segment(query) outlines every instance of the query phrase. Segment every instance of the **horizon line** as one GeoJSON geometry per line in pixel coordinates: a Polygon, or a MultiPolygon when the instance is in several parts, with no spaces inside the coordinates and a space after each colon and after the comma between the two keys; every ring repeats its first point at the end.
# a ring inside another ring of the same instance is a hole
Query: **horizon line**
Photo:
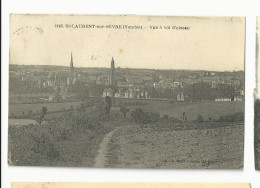
{"type": "MultiPolygon", "coordinates": [[[[201,71],[218,72],[245,72],[245,70],[215,70],[199,69],[172,69],[174,68],[168,69],[152,68],[138,68],[122,67],[119,66],[114,68],[118,69],[116,68],[129,69],[134,69],[151,70],[160,70],[167,71],[171,70],[182,71],[201,71]]],[[[49,66],[64,67],[68,68],[71,66],[61,65],[53,65],[37,64],[39,65],[31,64],[27,65],[23,64],[15,64],[9,63],[9,67],[10,65],[25,66],[49,66]]],[[[110,67],[77,67],[73,65],[73,67],[77,69],[80,68],[97,68],[98,70],[98,68],[102,69],[100,68],[110,69],[110,67]]]]}

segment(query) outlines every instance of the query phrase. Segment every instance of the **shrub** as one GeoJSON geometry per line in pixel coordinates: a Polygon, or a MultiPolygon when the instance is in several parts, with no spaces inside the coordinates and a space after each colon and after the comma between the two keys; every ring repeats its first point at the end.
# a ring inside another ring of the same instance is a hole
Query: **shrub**
{"type": "Polygon", "coordinates": [[[131,116],[136,123],[141,124],[146,124],[154,122],[157,122],[160,118],[160,114],[157,112],[144,112],[144,110],[140,108],[135,109],[132,113],[131,116]]]}
{"type": "Polygon", "coordinates": [[[131,114],[131,116],[136,123],[140,124],[145,123],[145,114],[143,110],[144,109],[138,108],[134,110],[131,114]]]}
{"type": "Polygon", "coordinates": [[[12,154],[12,161],[16,165],[49,165],[61,160],[61,156],[59,151],[57,147],[55,146],[56,138],[50,130],[40,125],[29,125],[27,126],[17,127],[13,127],[9,129],[9,148],[12,154]]]}
{"type": "Polygon", "coordinates": [[[82,165],[80,160],[84,158],[88,158],[88,163],[91,164],[99,147],[99,142],[101,142],[104,135],[114,128],[113,124],[105,125],[101,124],[99,118],[90,118],[84,113],[80,113],[74,114],[68,113],[63,116],[48,121],[48,125],[42,126],[40,124],[34,125],[29,125],[17,127],[15,126],[10,126],[8,134],[9,136],[9,140],[10,164],[19,166],[23,165],[30,166],[60,166],[65,164],[68,165],[82,165]]]}
{"type": "Polygon", "coordinates": [[[125,119],[128,111],[129,113],[129,109],[127,107],[123,106],[120,107],[120,112],[122,112],[124,116],[125,119]]]}
{"type": "Polygon", "coordinates": [[[157,112],[147,112],[145,115],[148,122],[146,123],[157,122],[160,118],[160,114],[157,112]]]}
{"type": "Polygon", "coordinates": [[[200,113],[197,118],[197,122],[202,123],[203,121],[203,117],[200,113]]]}
{"type": "Polygon", "coordinates": [[[244,121],[244,113],[240,112],[242,113],[238,113],[230,115],[221,116],[217,121],[222,122],[239,122],[244,121]]]}
{"type": "Polygon", "coordinates": [[[168,120],[169,118],[169,117],[166,113],[163,117],[164,120],[168,120]]]}

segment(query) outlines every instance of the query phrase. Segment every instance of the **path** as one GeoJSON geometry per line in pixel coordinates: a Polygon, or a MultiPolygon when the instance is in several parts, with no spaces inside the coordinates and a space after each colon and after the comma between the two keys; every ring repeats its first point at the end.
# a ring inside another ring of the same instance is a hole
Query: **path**
{"type": "Polygon", "coordinates": [[[122,127],[117,127],[117,128],[110,132],[106,134],[103,140],[100,145],[100,147],[98,151],[98,153],[94,160],[95,162],[94,168],[95,167],[100,167],[98,168],[105,167],[107,160],[108,145],[114,133],[115,132],[122,127]]]}

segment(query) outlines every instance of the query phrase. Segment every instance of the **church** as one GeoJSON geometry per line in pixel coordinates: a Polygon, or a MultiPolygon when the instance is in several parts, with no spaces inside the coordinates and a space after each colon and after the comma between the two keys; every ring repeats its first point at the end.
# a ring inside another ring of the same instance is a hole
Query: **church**
{"type": "Polygon", "coordinates": [[[49,96],[49,101],[53,101],[68,100],[68,99],[71,100],[74,98],[75,98],[74,94],[68,91],[71,91],[71,86],[76,82],[76,78],[74,72],[73,59],[72,52],[71,55],[70,66],[69,71],[65,71],[50,72],[48,76],[47,82],[47,86],[51,87],[53,88],[55,92],[49,96]]]}
{"type": "Polygon", "coordinates": [[[111,65],[109,79],[109,84],[110,88],[105,88],[103,92],[103,97],[109,96],[110,97],[114,97],[115,93],[116,84],[115,71],[115,63],[113,58],[112,56],[111,65]]]}
{"type": "Polygon", "coordinates": [[[70,67],[69,72],[66,71],[50,72],[48,76],[47,82],[47,86],[51,87],[60,86],[69,86],[75,83],[74,69],[73,64],[73,57],[71,52],[71,56],[70,67]]]}
{"type": "Polygon", "coordinates": [[[110,81],[109,82],[111,87],[114,88],[116,86],[115,71],[115,65],[113,57],[112,56],[111,64],[110,81]]]}

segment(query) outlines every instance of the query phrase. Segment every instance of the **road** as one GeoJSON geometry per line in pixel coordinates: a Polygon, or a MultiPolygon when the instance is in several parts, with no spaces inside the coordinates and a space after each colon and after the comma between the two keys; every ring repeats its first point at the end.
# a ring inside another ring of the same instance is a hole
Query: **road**
{"type": "Polygon", "coordinates": [[[106,166],[107,158],[108,149],[108,145],[110,142],[111,138],[112,138],[114,133],[122,127],[117,127],[117,128],[110,132],[106,134],[104,138],[103,139],[103,140],[100,145],[100,147],[98,151],[98,153],[94,160],[95,162],[94,168],[95,167],[102,168],[106,166]]]}

